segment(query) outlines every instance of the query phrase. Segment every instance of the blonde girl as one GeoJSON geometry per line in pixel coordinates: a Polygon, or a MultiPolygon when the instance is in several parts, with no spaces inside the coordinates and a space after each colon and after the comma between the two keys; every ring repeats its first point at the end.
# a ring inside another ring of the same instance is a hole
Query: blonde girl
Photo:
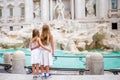
{"type": "Polygon", "coordinates": [[[50,76],[49,72],[49,68],[52,64],[52,56],[54,56],[54,43],[52,34],[51,34],[49,26],[45,24],[44,26],[43,24],[41,36],[41,41],[44,46],[47,47],[51,49],[51,52],[46,51],[48,50],[43,50],[41,51],[42,55],[41,60],[42,58],[41,63],[41,70],[42,76],[45,76],[46,78],[50,76]],[[46,70],[45,74],[44,72],[44,66],[46,70]]]}

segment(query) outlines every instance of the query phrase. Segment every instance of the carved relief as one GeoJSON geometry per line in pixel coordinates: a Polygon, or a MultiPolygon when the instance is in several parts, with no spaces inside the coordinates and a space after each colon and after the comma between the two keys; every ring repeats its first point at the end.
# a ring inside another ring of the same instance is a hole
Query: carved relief
{"type": "Polygon", "coordinates": [[[70,19],[71,17],[71,12],[67,10],[66,10],[64,14],[65,15],[65,19],[70,19]]]}
{"type": "Polygon", "coordinates": [[[96,0],[86,0],[86,6],[85,4],[86,10],[86,15],[92,17],[96,15],[96,0]]]}
{"type": "Polygon", "coordinates": [[[114,9],[116,10],[112,9],[111,11],[111,8],[108,12],[108,17],[111,18],[120,18],[120,16],[119,9],[114,9]]]}
{"type": "Polygon", "coordinates": [[[15,22],[15,20],[13,16],[9,16],[8,19],[7,23],[8,21],[8,23],[13,22],[15,22]]]}

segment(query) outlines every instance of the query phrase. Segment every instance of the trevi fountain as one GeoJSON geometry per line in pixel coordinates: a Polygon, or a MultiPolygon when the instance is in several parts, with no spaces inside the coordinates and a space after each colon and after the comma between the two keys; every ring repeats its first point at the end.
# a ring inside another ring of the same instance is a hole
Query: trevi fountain
{"type": "Polygon", "coordinates": [[[17,0],[10,0],[10,1],[6,0],[0,0],[0,15],[1,13],[1,9],[5,8],[4,9],[10,8],[10,16],[6,13],[9,17],[4,17],[4,14],[5,10],[3,11],[3,15],[0,19],[1,28],[0,26],[0,49],[14,49],[25,48],[29,48],[29,42],[31,37],[31,33],[34,28],[41,30],[43,24],[47,24],[49,25],[54,38],[55,48],[56,49],[64,50],[69,52],[76,53],[81,53],[81,51],[85,51],[93,49],[101,49],[107,51],[120,51],[120,34],[119,36],[120,28],[120,6],[117,5],[117,9],[115,6],[115,1],[120,1],[118,0],[20,0],[18,4],[13,3],[17,0]],[[25,13],[21,14],[19,14],[20,18],[16,17],[15,18],[17,12],[13,14],[11,9],[15,9],[14,8],[20,7],[25,13]],[[114,24],[112,23],[117,23],[117,28],[113,29],[114,27],[110,24],[114,24]],[[4,2],[8,3],[9,4],[3,5],[4,2]],[[20,5],[18,6],[16,7],[16,5],[20,5]],[[22,15],[24,16],[20,16],[20,15],[22,15]],[[111,4],[113,3],[114,5],[111,4]]]}

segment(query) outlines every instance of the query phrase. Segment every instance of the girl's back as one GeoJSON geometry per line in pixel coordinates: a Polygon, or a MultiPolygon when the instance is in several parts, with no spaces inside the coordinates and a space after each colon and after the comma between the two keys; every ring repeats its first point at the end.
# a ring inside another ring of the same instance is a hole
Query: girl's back
{"type": "Polygon", "coordinates": [[[39,43],[37,39],[38,38],[33,38],[30,43],[30,47],[33,48],[34,48],[34,47],[39,45],[39,43]]]}

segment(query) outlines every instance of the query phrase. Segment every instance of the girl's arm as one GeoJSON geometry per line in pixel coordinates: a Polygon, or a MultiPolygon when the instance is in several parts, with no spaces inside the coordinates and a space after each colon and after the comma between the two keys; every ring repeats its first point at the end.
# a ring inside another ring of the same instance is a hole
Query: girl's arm
{"type": "Polygon", "coordinates": [[[40,46],[45,49],[49,51],[50,53],[51,51],[51,50],[43,45],[39,37],[38,41],[40,46]]]}
{"type": "Polygon", "coordinates": [[[52,56],[54,56],[54,42],[52,34],[50,37],[50,42],[52,50],[52,56]]]}
{"type": "MultiPolygon", "coordinates": [[[[30,49],[33,50],[40,47],[40,45],[36,45],[35,47],[31,47],[31,43],[33,42],[31,39],[30,44],[30,49]]],[[[35,40],[35,39],[34,38],[34,40],[35,40]]]]}
{"type": "Polygon", "coordinates": [[[33,50],[40,47],[40,45],[38,45],[32,48],[30,49],[33,50]]]}

